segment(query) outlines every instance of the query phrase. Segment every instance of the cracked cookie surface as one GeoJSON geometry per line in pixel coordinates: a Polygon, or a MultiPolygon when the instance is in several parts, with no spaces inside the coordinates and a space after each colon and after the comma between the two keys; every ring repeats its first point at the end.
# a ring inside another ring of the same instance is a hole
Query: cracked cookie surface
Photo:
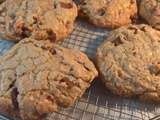
{"type": "Polygon", "coordinates": [[[77,17],[77,8],[75,4],[72,0],[6,0],[5,2],[0,5],[0,37],[10,40],[18,41],[26,37],[31,37],[38,40],[45,39],[49,39],[55,42],[62,40],[65,38],[72,32],[75,18],[77,17]]]}
{"type": "Polygon", "coordinates": [[[140,7],[140,13],[141,17],[147,21],[147,22],[155,28],[159,30],[160,30],[160,1],[158,0],[141,0],[140,7]]]}
{"type": "Polygon", "coordinates": [[[97,50],[96,57],[96,63],[97,67],[99,70],[101,78],[107,88],[112,92],[119,95],[129,97],[138,97],[143,100],[160,102],[160,54],[159,56],[160,50],[160,32],[147,25],[128,25],[130,26],[122,27],[112,32],[111,32],[105,42],[100,45],[97,50]]]}
{"type": "Polygon", "coordinates": [[[84,17],[88,18],[89,21],[93,24],[100,27],[108,27],[113,28],[118,27],[131,23],[133,18],[134,18],[137,13],[137,9],[136,0],[81,0],[79,7],[80,11],[79,12],[80,16],[84,16],[84,17]]]}
{"type": "Polygon", "coordinates": [[[68,107],[74,103],[77,98],[81,96],[90,85],[92,81],[98,74],[93,63],[89,60],[87,56],[81,52],[77,50],[73,50],[61,47],[57,45],[52,44],[49,40],[42,41],[38,41],[28,38],[23,40],[17,44],[7,53],[0,59],[0,106],[5,106],[0,108],[0,112],[6,114],[14,116],[18,113],[23,120],[36,120],[40,118],[38,117],[43,117],[47,113],[57,111],[59,107],[68,107]]]}

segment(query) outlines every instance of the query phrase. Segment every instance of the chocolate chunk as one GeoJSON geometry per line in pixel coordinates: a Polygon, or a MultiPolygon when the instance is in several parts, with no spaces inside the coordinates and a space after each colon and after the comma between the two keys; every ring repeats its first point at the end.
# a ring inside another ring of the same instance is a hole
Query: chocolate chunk
{"type": "Polygon", "coordinates": [[[17,97],[19,93],[17,89],[18,88],[13,88],[11,95],[12,95],[12,101],[15,109],[19,109],[18,100],[17,102],[17,97]]]}
{"type": "Polygon", "coordinates": [[[103,8],[98,10],[98,15],[103,16],[105,15],[105,9],[103,8]]]}
{"type": "Polygon", "coordinates": [[[62,8],[71,9],[73,6],[73,4],[69,3],[60,2],[60,4],[62,8]]]}
{"type": "Polygon", "coordinates": [[[55,34],[52,30],[48,30],[50,31],[47,31],[48,35],[48,39],[52,42],[54,43],[56,40],[56,32],[55,34]]]}

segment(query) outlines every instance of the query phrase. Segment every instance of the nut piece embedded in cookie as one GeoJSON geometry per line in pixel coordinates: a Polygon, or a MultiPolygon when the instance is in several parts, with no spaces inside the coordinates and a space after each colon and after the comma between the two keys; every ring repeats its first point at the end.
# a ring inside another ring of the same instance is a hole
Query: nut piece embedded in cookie
{"type": "Polygon", "coordinates": [[[151,25],[155,28],[159,30],[160,30],[160,1],[158,0],[141,0],[140,7],[140,16],[144,19],[151,25]]]}
{"type": "Polygon", "coordinates": [[[0,5],[0,37],[10,40],[14,40],[18,41],[22,39],[22,38],[31,37],[38,40],[45,39],[49,39],[53,41],[54,42],[56,42],[65,38],[72,32],[75,19],[77,16],[77,8],[75,4],[72,0],[8,0],[6,1],[0,5]]]}
{"type": "Polygon", "coordinates": [[[81,0],[79,7],[79,15],[83,17],[85,17],[93,24],[100,27],[105,27],[114,28],[129,24],[130,23],[131,23],[134,18],[135,17],[137,13],[137,9],[136,0],[81,0]]]}
{"type": "Polygon", "coordinates": [[[72,50],[58,46],[53,44],[48,40],[42,40],[38,41],[28,38],[23,40],[17,44],[7,53],[0,60],[0,106],[4,106],[4,108],[0,107],[0,112],[6,114],[14,116],[17,114],[24,120],[36,120],[40,117],[42,117],[47,113],[57,111],[59,107],[69,107],[74,103],[76,99],[82,96],[85,91],[90,85],[90,84],[97,75],[98,74],[94,65],[88,58],[85,54],[77,50],[72,50]],[[6,101],[1,103],[1,100],[6,101]]]}
{"type": "Polygon", "coordinates": [[[147,25],[130,25],[128,26],[122,27],[110,33],[108,37],[105,42],[100,45],[97,50],[96,57],[96,63],[97,67],[99,70],[101,78],[107,88],[112,92],[121,96],[134,97],[136,96],[143,100],[153,101],[160,102],[160,54],[159,56],[160,50],[160,32],[147,25]]]}

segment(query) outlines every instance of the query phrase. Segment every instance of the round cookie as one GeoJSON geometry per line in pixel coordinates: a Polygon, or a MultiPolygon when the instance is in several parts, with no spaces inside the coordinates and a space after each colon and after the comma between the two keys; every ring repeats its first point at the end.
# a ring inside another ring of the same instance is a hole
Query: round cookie
{"type": "Polygon", "coordinates": [[[137,13],[137,9],[136,0],[81,0],[79,7],[80,10],[79,11],[80,16],[82,16],[88,18],[91,23],[97,26],[102,27],[107,27],[114,28],[129,24],[130,23],[131,23],[133,18],[135,17],[137,13]]]}
{"type": "Polygon", "coordinates": [[[151,25],[155,28],[160,30],[160,1],[158,0],[141,0],[140,7],[140,16],[144,19],[151,25]]]}
{"type": "Polygon", "coordinates": [[[160,102],[160,54],[159,56],[160,50],[160,32],[147,25],[128,25],[130,26],[122,27],[112,32],[111,32],[105,42],[100,45],[97,50],[96,57],[96,63],[97,67],[99,70],[101,78],[106,87],[112,92],[119,95],[129,97],[138,97],[143,100],[160,102]]]}
{"type": "Polygon", "coordinates": [[[26,37],[31,37],[38,40],[43,39],[49,39],[53,41],[53,42],[61,40],[65,38],[72,32],[75,19],[77,16],[77,8],[75,4],[72,0],[7,0],[7,1],[1,4],[0,7],[0,37],[10,40],[14,40],[18,41],[26,37]]]}
{"type": "Polygon", "coordinates": [[[86,55],[77,50],[69,49],[61,47],[57,45],[52,44],[49,40],[39,40],[39,41],[27,38],[17,44],[8,52],[0,59],[0,107],[0,112],[9,115],[15,116],[15,111],[19,112],[17,116],[19,115],[23,120],[38,120],[48,113],[52,112],[57,111],[59,107],[67,107],[72,106],[76,99],[82,96],[85,91],[90,85],[90,84],[97,75],[97,71],[94,65],[88,58],[86,55]]]}

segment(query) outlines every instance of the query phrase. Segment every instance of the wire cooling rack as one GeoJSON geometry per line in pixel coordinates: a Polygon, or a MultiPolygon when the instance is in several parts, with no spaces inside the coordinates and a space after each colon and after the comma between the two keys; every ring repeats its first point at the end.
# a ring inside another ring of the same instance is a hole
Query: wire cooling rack
{"type": "MultiPolygon", "coordinates": [[[[77,100],[74,105],[67,109],[61,108],[59,112],[55,113],[49,114],[45,120],[147,120],[151,119],[155,117],[156,118],[152,120],[160,120],[160,118],[156,117],[160,112],[160,105],[155,104],[157,105],[146,103],[140,102],[139,100],[135,99],[130,99],[124,98],[111,94],[103,85],[100,80],[101,79],[96,79],[93,83],[83,96],[83,97],[77,100]]],[[[102,43],[110,30],[107,29],[97,28],[81,20],[78,20],[75,25],[74,31],[72,33],[61,45],[65,47],[74,49],[78,49],[84,52],[92,59],[94,58],[94,55],[96,51],[97,46],[102,43]]],[[[15,43],[7,41],[0,40],[0,52],[1,56],[11,48],[15,43]]],[[[12,120],[10,119],[6,119],[2,116],[0,116],[0,120],[12,120]]]]}

